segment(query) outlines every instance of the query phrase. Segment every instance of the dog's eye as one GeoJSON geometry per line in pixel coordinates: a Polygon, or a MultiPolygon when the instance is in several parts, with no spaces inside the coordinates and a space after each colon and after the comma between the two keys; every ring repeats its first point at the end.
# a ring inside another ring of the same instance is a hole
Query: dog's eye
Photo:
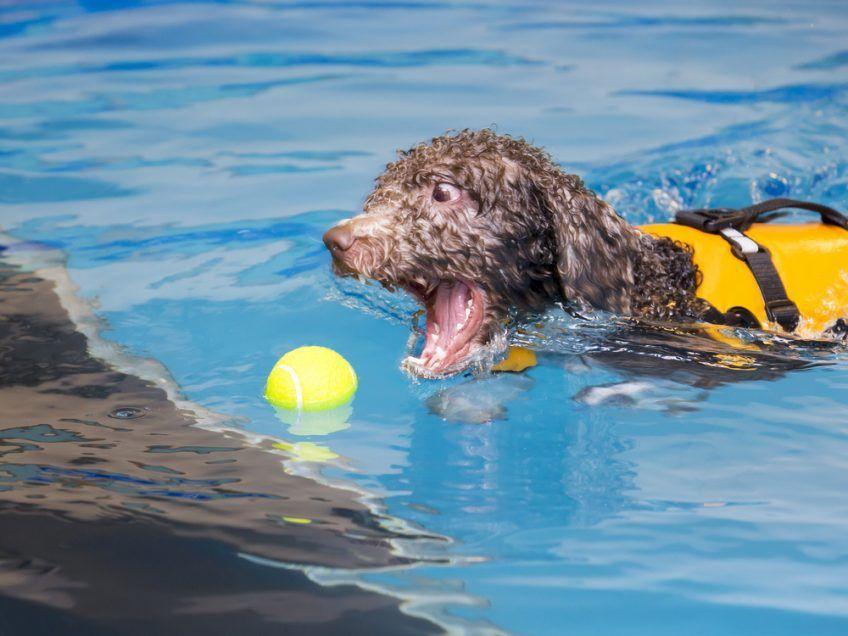
{"type": "Polygon", "coordinates": [[[459,200],[461,193],[458,187],[448,183],[439,183],[434,187],[433,194],[433,199],[438,202],[449,202],[459,200]]]}

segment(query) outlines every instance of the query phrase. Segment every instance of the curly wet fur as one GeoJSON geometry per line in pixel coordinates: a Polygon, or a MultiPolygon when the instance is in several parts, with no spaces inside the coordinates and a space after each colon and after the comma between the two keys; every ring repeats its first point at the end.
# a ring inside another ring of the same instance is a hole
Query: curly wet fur
{"type": "Polygon", "coordinates": [[[523,140],[484,129],[443,135],[402,152],[376,180],[376,186],[365,202],[363,214],[347,222],[356,239],[342,262],[336,262],[337,273],[359,273],[391,287],[400,286],[424,294],[442,281],[472,281],[485,291],[487,301],[485,326],[477,337],[478,344],[491,340],[511,311],[541,311],[555,302],[569,301],[625,315],[665,320],[698,318],[708,307],[694,295],[700,277],[688,246],[644,234],[627,223],[576,176],[563,171],[546,152],[523,140]],[[455,204],[434,203],[433,188],[439,181],[456,185],[463,194],[455,204]]]}
{"type": "Polygon", "coordinates": [[[632,294],[632,309],[636,316],[653,320],[668,321],[687,319],[696,320],[705,316],[711,309],[710,304],[695,295],[695,291],[701,283],[702,275],[693,259],[694,252],[691,246],[664,237],[660,238],[643,235],[643,252],[636,269],[632,294]]]}
{"type": "Polygon", "coordinates": [[[576,176],[562,171],[546,152],[523,140],[484,129],[440,136],[402,152],[377,179],[375,189],[366,200],[362,231],[357,232],[356,270],[390,284],[421,277],[436,279],[464,278],[481,282],[490,293],[520,308],[538,309],[562,297],[584,301],[598,308],[625,313],[652,313],[655,305],[664,303],[663,313],[676,316],[691,310],[691,299],[683,292],[694,292],[698,276],[688,248],[665,239],[650,238],[629,225],[576,176]],[[449,180],[470,193],[477,210],[433,215],[430,193],[433,182],[449,180]],[[661,273],[672,278],[677,289],[668,289],[661,273]],[[672,315],[666,300],[673,301],[677,310],[672,315]]]}

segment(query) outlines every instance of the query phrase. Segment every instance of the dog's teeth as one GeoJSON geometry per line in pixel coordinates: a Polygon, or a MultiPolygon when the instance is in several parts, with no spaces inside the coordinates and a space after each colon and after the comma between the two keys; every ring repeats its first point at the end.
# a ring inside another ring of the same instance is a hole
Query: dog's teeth
{"type": "Polygon", "coordinates": [[[469,319],[472,309],[472,301],[469,297],[469,299],[466,303],[465,312],[465,316],[461,323],[457,327],[457,331],[460,331],[467,323],[469,319]]]}
{"type": "Polygon", "coordinates": [[[440,328],[438,323],[434,323],[434,328],[433,326],[434,334],[438,336],[440,333],[440,328]]]}

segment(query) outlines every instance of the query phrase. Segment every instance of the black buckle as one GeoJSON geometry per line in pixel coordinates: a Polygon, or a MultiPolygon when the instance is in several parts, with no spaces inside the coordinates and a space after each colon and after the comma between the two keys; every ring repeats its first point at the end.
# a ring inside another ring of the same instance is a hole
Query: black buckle
{"type": "Polygon", "coordinates": [[[710,233],[717,233],[725,228],[745,229],[750,222],[749,213],[741,210],[730,208],[716,208],[712,209],[681,210],[676,212],[675,219],[678,223],[710,233]]]}

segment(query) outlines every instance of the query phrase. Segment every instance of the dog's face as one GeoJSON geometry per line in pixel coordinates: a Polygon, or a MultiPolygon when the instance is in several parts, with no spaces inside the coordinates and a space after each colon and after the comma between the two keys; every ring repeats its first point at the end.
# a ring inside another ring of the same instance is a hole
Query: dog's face
{"type": "Polygon", "coordinates": [[[557,169],[546,154],[524,142],[485,130],[440,137],[402,153],[376,181],[376,187],[365,202],[363,213],[330,229],[323,238],[332,255],[336,275],[359,275],[376,280],[391,289],[400,288],[412,294],[426,310],[426,340],[421,356],[406,358],[405,367],[422,376],[439,377],[462,371],[486,348],[503,341],[506,320],[512,311],[537,311],[562,297],[562,277],[557,269],[559,258],[557,212],[546,194],[556,190],[560,199],[581,182],[557,169]]]}

